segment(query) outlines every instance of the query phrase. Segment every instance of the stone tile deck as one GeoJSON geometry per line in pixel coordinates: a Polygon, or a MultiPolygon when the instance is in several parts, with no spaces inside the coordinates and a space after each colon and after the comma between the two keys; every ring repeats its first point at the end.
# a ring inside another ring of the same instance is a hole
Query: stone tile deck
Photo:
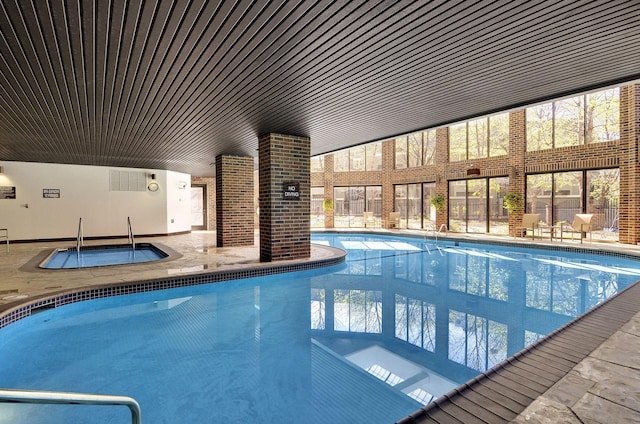
{"type": "MultiPolygon", "coordinates": [[[[414,414],[401,420],[401,424],[414,423],[604,423],[608,424],[640,422],[640,285],[635,285],[529,348],[414,414]]],[[[82,270],[38,270],[34,265],[55,247],[74,246],[73,242],[11,243],[9,254],[0,248],[0,314],[31,299],[96,287],[124,284],[131,282],[193,276],[215,272],[237,272],[271,266],[260,262],[258,245],[235,248],[216,248],[214,232],[193,232],[189,234],[161,237],[139,238],[140,242],[149,242],[167,247],[172,253],[171,260],[127,266],[94,268],[82,270]]],[[[606,249],[640,256],[640,247],[615,244],[605,245],[586,243],[579,247],[597,250],[606,249]]],[[[311,261],[334,257],[335,251],[314,245],[311,261]]],[[[124,240],[94,240],[86,244],[118,244],[124,240]]],[[[504,238],[505,243],[530,244],[530,240],[504,238]]],[[[466,235],[468,239],[486,240],[488,236],[466,235]]]]}

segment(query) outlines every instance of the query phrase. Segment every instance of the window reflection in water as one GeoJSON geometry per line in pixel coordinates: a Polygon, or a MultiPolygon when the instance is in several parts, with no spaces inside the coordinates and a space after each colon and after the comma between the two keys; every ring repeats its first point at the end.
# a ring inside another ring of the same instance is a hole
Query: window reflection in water
{"type": "Polygon", "coordinates": [[[632,261],[610,257],[584,256],[556,251],[552,252],[444,241],[435,244],[430,240],[379,236],[314,235],[314,240],[325,240],[348,251],[347,264],[329,278],[311,279],[311,327],[314,340],[342,355],[375,377],[390,384],[387,377],[393,375],[393,388],[425,403],[495,365],[636,281],[640,278],[640,265],[632,261]]]}

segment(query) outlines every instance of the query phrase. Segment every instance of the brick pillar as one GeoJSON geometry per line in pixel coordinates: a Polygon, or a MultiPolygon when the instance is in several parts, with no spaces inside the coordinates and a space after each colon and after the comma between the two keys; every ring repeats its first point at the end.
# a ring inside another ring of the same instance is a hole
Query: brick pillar
{"type": "MultiPolygon", "coordinates": [[[[334,154],[329,154],[324,157],[324,199],[330,199],[334,202],[334,187],[333,183],[334,161],[334,154]]],[[[324,216],[325,228],[334,228],[334,212],[333,208],[324,209],[324,216]]]]}
{"type": "MultiPolygon", "coordinates": [[[[508,192],[519,194],[525,199],[525,172],[526,136],[526,114],[524,109],[509,113],[509,164],[511,168],[509,179],[509,188],[508,192]]],[[[522,209],[509,214],[509,234],[514,237],[516,228],[521,227],[523,215],[525,211],[526,205],[522,209]]],[[[554,223],[547,223],[551,225],[554,223]]]]}
{"type": "Polygon", "coordinates": [[[224,155],[217,155],[216,160],[216,237],[217,247],[248,246],[254,245],[254,189],[253,174],[254,162],[252,157],[224,155]]]}
{"type": "Polygon", "coordinates": [[[259,194],[260,216],[260,260],[266,262],[310,257],[310,140],[306,137],[270,133],[259,136],[259,194]]]}
{"type": "Polygon", "coordinates": [[[446,200],[444,206],[441,210],[436,212],[436,221],[435,225],[437,230],[444,224],[448,227],[449,221],[449,207],[448,186],[449,182],[447,178],[447,165],[449,162],[449,146],[448,127],[436,129],[436,147],[435,153],[436,175],[436,194],[444,196],[446,200]]]}
{"type": "Polygon", "coordinates": [[[621,87],[620,94],[620,118],[621,132],[620,155],[620,182],[619,217],[619,242],[627,244],[637,244],[640,240],[640,229],[637,224],[640,220],[640,211],[638,207],[640,200],[640,184],[638,180],[640,176],[639,152],[640,134],[640,84],[621,87]]]}
{"type": "Polygon", "coordinates": [[[390,213],[394,211],[394,196],[393,173],[395,166],[395,139],[383,141],[382,148],[382,179],[381,183],[382,207],[382,217],[383,223],[387,221],[390,213]]]}

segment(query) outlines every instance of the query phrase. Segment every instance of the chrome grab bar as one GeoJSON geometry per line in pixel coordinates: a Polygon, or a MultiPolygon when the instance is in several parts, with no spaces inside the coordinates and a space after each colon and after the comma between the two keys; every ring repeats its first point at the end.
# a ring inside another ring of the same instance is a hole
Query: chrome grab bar
{"type": "Polygon", "coordinates": [[[128,225],[128,241],[132,246],[132,248],[135,252],[135,245],[134,234],[133,234],[131,222],[130,217],[127,217],[128,225]]]}
{"type": "Polygon", "coordinates": [[[78,256],[79,255],[81,247],[83,246],[83,228],[82,219],[80,216],[79,221],[78,227],[77,242],[76,246],[77,252],[78,256]]]}
{"type": "Polygon", "coordinates": [[[65,392],[39,391],[26,390],[4,389],[0,389],[0,402],[22,403],[33,404],[67,404],[72,405],[76,404],[93,405],[103,405],[126,406],[131,410],[132,424],[141,424],[141,410],[139,405],[135,399],[126,396],[106,395],[65,392]]]}

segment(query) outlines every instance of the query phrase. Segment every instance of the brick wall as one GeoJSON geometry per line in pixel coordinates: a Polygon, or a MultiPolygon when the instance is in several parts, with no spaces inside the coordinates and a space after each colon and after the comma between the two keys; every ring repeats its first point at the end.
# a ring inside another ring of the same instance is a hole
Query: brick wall
{"type": "Polygon", "coordinates": [[[310,257],[310,139],[305,137],[269,133],[259,137],[259,176],[260,234],[260,259],[265,262],[289,259],[306,258],[310,257]],[[298,182],[300,195],[298,198],[284,197],[284,184],[290,182],[298,182]]]}
{"type": "Polygon", "coordinates": [[[252,157],[225,155],[218,155],[216,160],[216,238],[218,247],[244,246],[254,245],[254,193],[253,172],[254,162],[252,157]]]}
{"type": "Polygon", "coordinates": [[[635,244],[640,243],[640,181],[640,172],[638,148],[640,141],[640,84],[621,88],[621,139],[619,149],[620,175],[620,203],[619,216],[620,224],[619,239],[620,243],[635,244]]]}
{"type": "Polygon", "coordinates": [[[205,221],[206,223],[206,230],[214,230],[216,227],[216,201],[215,190],[216,192],[215,177],[192,177],[191,180],[192,186],[193,184],[206,185],[206,190],[207,196],[206,200],[207,216],[205,221]]]}
{"type": "MultiPolygon", "coordinates": [[[[448,197],[448,181],[467,179],[467,169],[480,168],[479,178],[509,176],[509,192],[518,193],[525,197],[526,174],[620,167],[620,242],[634,244],[640,242],[640,171],[638,146],[640,142],[640,84],[621,87],[620,119],[621,123],[621,140],[617,141],[526,152],[526,118],[524,109],[510,111],[510,134],[509,155],[448,163],[448,127],[438,128],[436,136],[436,161],[435,165],[396,170],[394,163],[395,147],[394,140],[383,141],[383,170],[373,172],[333,172],[333,154],[325,155],[325,178],[320,175],[314,175],[314,185],[324,185],[326,197],[332,195],[334,186],[382,185],[383,219],[393,210],[393,185],[436,181],[436,192],[448,197]]],[[[510,235],[521,222],[523,211],[518,211],[509,217],[510,235]]],[[[448,222],[448,214],[446,206],[443,212],[437,214],[436,223],[437,227],[448,222]]],[[[333,228],[332,215],[325,215],[325,228],[333,228]]]]}

